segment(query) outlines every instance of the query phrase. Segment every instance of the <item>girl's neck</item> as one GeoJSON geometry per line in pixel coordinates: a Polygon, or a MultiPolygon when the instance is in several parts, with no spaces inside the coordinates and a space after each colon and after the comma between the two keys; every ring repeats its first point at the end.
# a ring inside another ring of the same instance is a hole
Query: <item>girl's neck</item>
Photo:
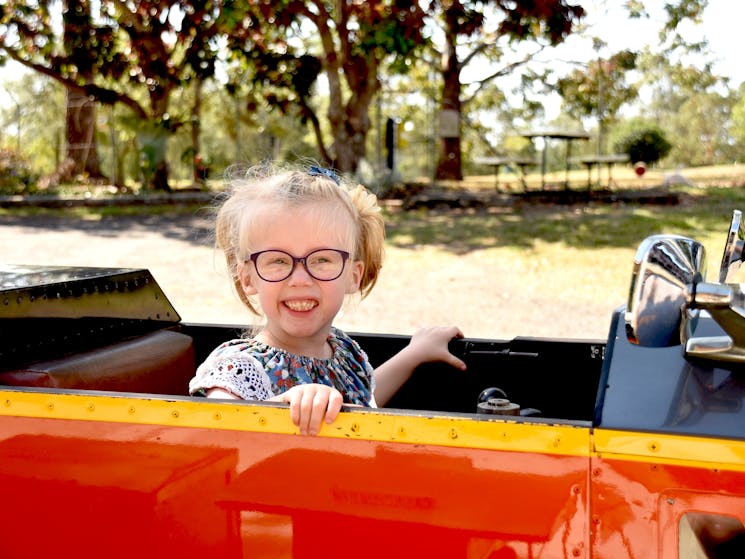
{"type": "Polygon", "coordinates": [[[299,338],[284,339],[275,335],[265,327],[255,335],[255,339],[271,347],[281,349],[295,355],[323,359],[328,359],[332,357],[333,350],[326,336],[321,339],[309,338],[297,339],[299,338]]]}

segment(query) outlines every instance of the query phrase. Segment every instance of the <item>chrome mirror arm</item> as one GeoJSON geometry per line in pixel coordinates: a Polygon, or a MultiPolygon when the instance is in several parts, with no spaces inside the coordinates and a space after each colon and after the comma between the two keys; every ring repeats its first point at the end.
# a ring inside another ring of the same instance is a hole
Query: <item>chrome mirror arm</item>
{"type": "Polygon", "coordinates": [[[733,212],[720,266],[719,277],[719,283],[731,283],[734,275],[740,267],[744,257],[745,245],[745,225],[742,219],[742,213],[738,210],[733,210],[733,212]]]}
{"type": "Polygon", "coordinates": [[[690,309],[694,308],[708,312],[716,323],[722,328],[726,335],[720,336],[714,336],[690,337],[686,328],[683,332],[686,356],[726,361],[745,362],[745,295],[742,284],[729,284],[707,283],[702,282],[695,285],[686,295],[686,307],[690,309]]]}

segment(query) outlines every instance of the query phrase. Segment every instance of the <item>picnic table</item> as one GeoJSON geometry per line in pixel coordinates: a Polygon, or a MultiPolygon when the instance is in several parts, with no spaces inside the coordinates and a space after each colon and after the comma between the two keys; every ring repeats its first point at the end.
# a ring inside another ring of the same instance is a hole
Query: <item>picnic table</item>
{"type": "Polygon", "coordinates": [[[565,182],[564,186],[568,189],[569,183],[569,171],[572,141],[577,140],[589,140],[590,134],[580,130],[545,129],[541,130],[530,131],[521,133],[522,136],[531,140],[541,137],[544,141],[541,157],[541,188],[545,189],[546,159],[548,144],[548,140],[555,139],[565,141],[567,145],[566,149],[565,182]]]}
{"type": "Polygon", "coordinates": [[[573,161],[587,166],[587,188],[590,189],[592,185],[592,167],[598,166],[598,174],[597,181],[599,185],[602,184],[601,173],[601,166],[606,164],[607,168],[608,179],[607,186],[610,187],[612,182],[612,169],[615,164],[626,163],[630,160],[627,154],[617,154],[593,155],[581,156],[574,159],[573,161]]]}
{"type": "Polygon", "coordinates": [[[537,161],[533,158],[514,156],[496,156],[494,157],[478,157],[474,158],[474,162],[480,164],[494,167],[495,183],[495,189],[499,192],[499,178],[500,168],[503,166],[516,165],[520,170],[520,175],[519,179],[524,190],[528,190],[525,178],[527,168],[536,165],[537,161]]]}

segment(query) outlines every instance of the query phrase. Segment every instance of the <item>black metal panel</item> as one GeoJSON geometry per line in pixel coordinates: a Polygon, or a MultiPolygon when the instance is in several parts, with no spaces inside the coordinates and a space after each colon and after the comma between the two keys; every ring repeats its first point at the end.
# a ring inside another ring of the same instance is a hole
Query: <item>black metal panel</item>
{"type": "Polygon", "coordinates": [[[21,318],[109,318],[179,322],[180,317],[148,270],[139,269],[83,268],[44,266],[24,266],[0,265],[0,319],[21,318]]]}
{"type": "MultiPolygon", "coordinates": [[[[627,341],[623,320],[618,319],[614,342],[608,344],[606,357],[608,369],[595,422],[602,428],[730,438],[745,440],[745,366],[741,364],[685,359],[682,346],[657,348],[637,346],[627,341]]],[[[695,334],[716,333],[717,325],[710,318],[700,320],[695,334]]]]}
{"type": "MultiPolygon", "coordinates": [[[[517,338],[509,341],[467,339],[451,341],[451,351],[464,360],[468,368],[465,372],[441,363],[428,363],[420,366],[387,405],[387,407],[437,411],[476,413],[479,394],[486,388],[495,387],[502,389],[511,401],[520,405],[521,409],[534,408],[540,411],[542,417],[570,420],[591,421],[596,400],[605,344],[599,341],[550,340],[525,338],[517,338]]],[[[378,365],[408,343],[409,337],[362,334],[353,334],[374,365],[378,365]]]]}
{"type": "Polygon", "coordinates": [[[7,370],[28,363],[63,356],[178,324],[180,317],[148,270],[43,266],[23,266],[1,265],[0,273],[0,370],[7,370]]]}

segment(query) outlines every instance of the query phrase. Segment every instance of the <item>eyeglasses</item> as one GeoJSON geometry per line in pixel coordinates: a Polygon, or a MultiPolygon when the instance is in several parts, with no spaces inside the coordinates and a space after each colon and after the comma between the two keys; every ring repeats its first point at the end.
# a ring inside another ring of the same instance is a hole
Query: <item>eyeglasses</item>
{"type": "Polygon", "coordinates": [[[311,252],[302,257],[296,257],[284,251],[276,250],[266,250],[250,254],[249,259],[253,264],[259,277],[265,281],[272,282],[282,281],[290,277],[298,263],[302,264],[309,275],[319,281],[331,281],[336,279],[342,274],[346,261],[351,256],[348,252],[336,249],[318,249],[311,252]]]}

